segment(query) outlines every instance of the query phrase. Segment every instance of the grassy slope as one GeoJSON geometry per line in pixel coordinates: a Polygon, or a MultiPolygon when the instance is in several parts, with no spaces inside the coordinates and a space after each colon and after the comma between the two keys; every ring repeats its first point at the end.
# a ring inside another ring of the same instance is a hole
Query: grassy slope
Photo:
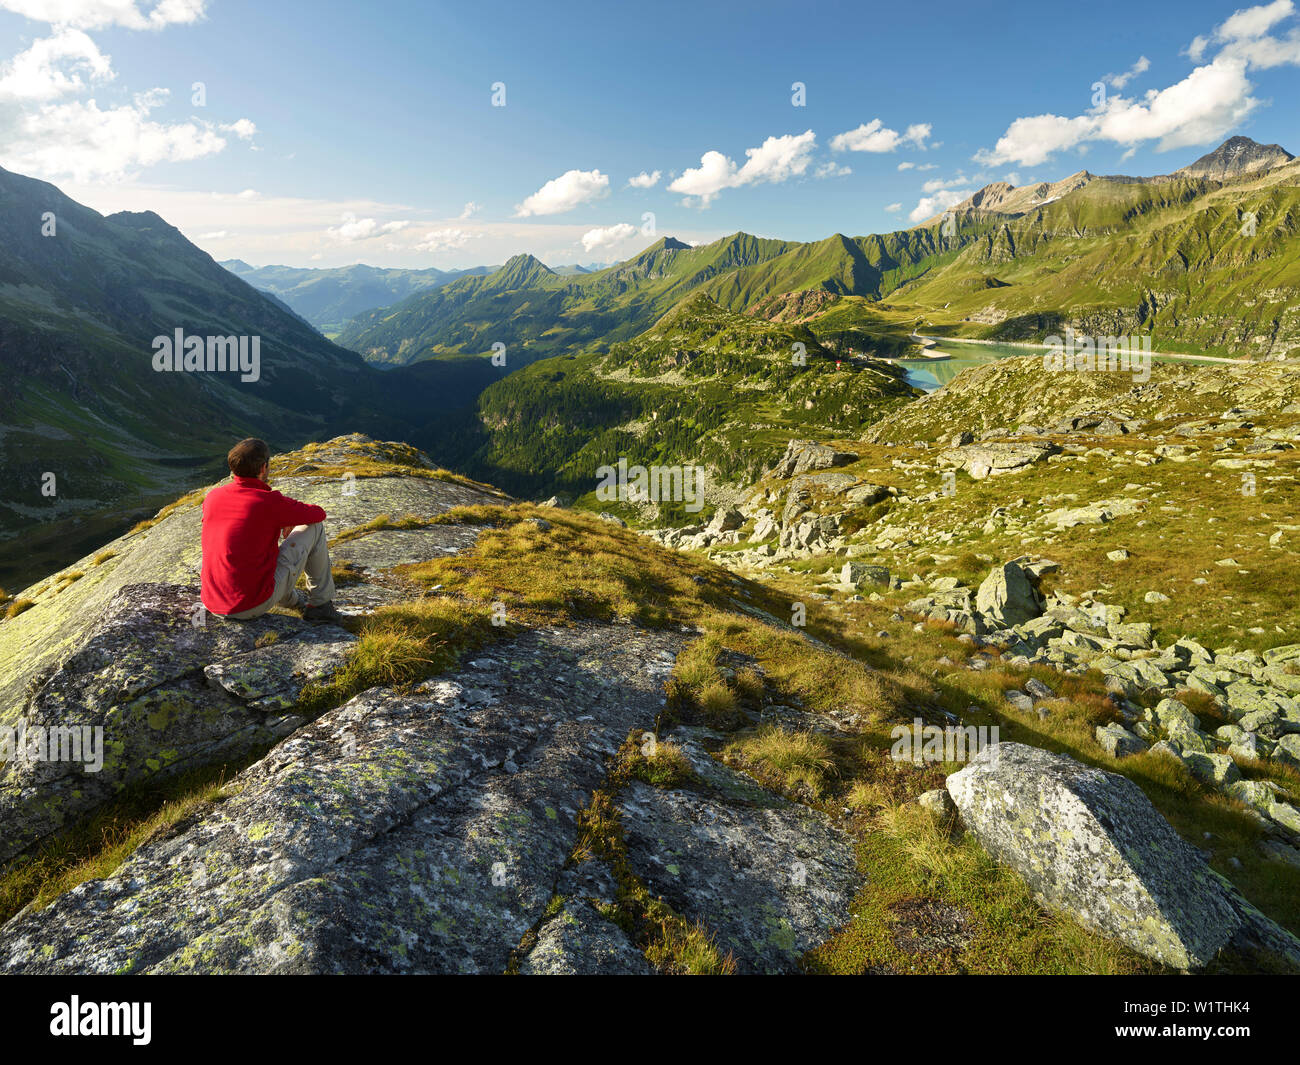
{"type": "Polygon", "coordinates": [[[1277,352],[1300,346],[1300,323],[1291,309],[1300,280],[1300,191],[1294,166],[1284,171],[1228,184],[1186,179],[1159,184],[1128,184],[1099,179],[1053,203],[1006,223],[965,249],[949,266],[894,294],[892,302],[925,317],[937,328],[971,336],[1025,338],[1059,332],[1063,321],[1096,335],[1152,333],[1158,350],[1236,354],[1277,352]],[[1253,236],[1243,232],[1244,212],[1255,212],[1257,222],[1253,236]]]}
{"type": "MultiPolygon", "coordinates": [[[[946,679],[937,686],[927,657],[958,643],[937,627],[909,643],[894,645],[864,635],[864,628],[815,603],[810,607],[808,634],[845,653],[824,650],[778,619],[791,617],[792,594],[735,577],[715,565],[659,549],[630,532],[573,512],[504,505],[456,510],[437,520],[492,526],[467,554],[399,568],[392,576],[411,582],[412,598],[354,622],[360,637],[348,672],[305,698],[305,708],[316,713],[375,683],[410,683],[450,667],[462,652],[530,625],[568,624],[576,618],[627,619],[639,625],[695,625],[701,636],[682,655],[673,676],[665,728],[677,719],[707,723],[732,735],[732,743],[716,752],[766,785],[820,807],[857,836],[865,875],[853,922],[807,960],[818,971],[1149,972],[1149,963],[1063,918],[1044,916],[1017,878],[993,864],[973,842],[922,815],[906,801],[941,780],[943,767],[897,767],[886,758],[891,723],[974,698],[993,703],[988,684],[977,695],[946,679]],[[830,743],[810,733],[755,740],[748,716],[760,699],[805,707],[810,713],[858,714],[859,731],[830,743]],[[921,919],[938,902],[959,912],[969,940],[953,946],[921,919]],[[754,668],[734,672],[721,668],[722,657],[747,655],[754,668]],[[488,620],[495,602],[507,604],[509,627],[493,627],[488,620]]],[[[34,897],[42,903],[88,877],[108,876],[140,843],[184,818],[199,816],[230,791],[218,766],[163,793],[130,796],[0,884],[0,902],[7,913],[34,897]]],[[[708,930],[688,925],[628,881],[611,916],[625,925],[661,970],[674,972],[727,971],[727,961],[712,950],[708,930]]],[[[600,855],[617,862],[619,832],[603,790],[586,810],[573,861],[600,855]]],[[[611,767],[610,791],[629,773],[657,786],[673,786],[682,770],[665,744],[662,761],[640,762],[626,749],[611,767]]],[[[1166,790],[1191,810],[1178,826],[1186,832],[1201,824],[1201,796],[1186,797],[1186,782],[1147,782],[1158,803],[1166,790]]],[[[357,450],[358,475],[374,474],[382,464],[370,451],[357,450]]],[[[1285,904],[1263,897],[1260,903],[1287,920],[1285,904]]],[[[1081,700],[1080,717],[1096,714],[1096,702],[1081,700]]],[[[282,459],[289,466],[315,458],[306,452],[282,459]]],[[[1214,814],[1235,831],[1238,819],[1220,811],[1214,814]]],[[[1029,738],[1029,725],[1013,737],[1029,738]]]]}

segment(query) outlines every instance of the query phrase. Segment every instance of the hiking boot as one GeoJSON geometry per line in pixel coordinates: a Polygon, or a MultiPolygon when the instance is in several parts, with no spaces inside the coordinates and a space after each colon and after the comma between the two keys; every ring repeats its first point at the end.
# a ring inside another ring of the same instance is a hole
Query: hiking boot
{"type": "Polygon", "coordinates": [[[307,606],[303,609],[302,614],[303,619],[310,622],[327,622],[337,624],[343,623],[344,617],[336,608],[332,600],[322,604],[307,606]]]}

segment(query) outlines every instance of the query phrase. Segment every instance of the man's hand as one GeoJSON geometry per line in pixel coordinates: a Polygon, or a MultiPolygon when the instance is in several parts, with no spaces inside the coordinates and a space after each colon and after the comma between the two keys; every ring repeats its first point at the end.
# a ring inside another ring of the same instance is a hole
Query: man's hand
{"type": "Polygon", "coordinates": [[[281,541],[288,537],[296,527],[291,525],[280,528],[280,537],[281,541]]]}

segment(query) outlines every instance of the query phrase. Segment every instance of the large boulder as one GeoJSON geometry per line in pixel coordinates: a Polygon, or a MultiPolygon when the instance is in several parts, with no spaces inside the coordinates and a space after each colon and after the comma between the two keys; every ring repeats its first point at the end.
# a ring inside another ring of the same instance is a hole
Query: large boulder
{"type": "Polygon", "coordinates": [[[1021,470],[1052,455],[1060,452],[1060,448],[1054,444],[997,442],[966,445],[949,448],[940,453],[939,462],[963,469],[974,479],[979,480],[1021,470]]]}
{"type": "Polygon", "coordinates": [[[774,476],[780,478],[788,478],[814,470],[827,469],[848,464],[856,461],[857,456],[850,453],[840,452],[828,446],[805,440],[790,440],[784,453],[770,472],[774,476]]]}
{"type": "Polygon", "coordinates": [[[994,857],[1015,869],[1042,902],[1168,966],[1185,970],[1207,966],[1226,948],[1266,950],[1300,969],[1300,941],[1252,907],[1228,882],[1210,869],[1200,852],[1179,837],[1131,780],[1034,747],[1006,742],[981,751],[966,768],[948,777],[947,787],[967,828],[994,857]]]}
{"type": "Polygon", "coordinates": [[[992,569],[977,591],[975,606],[990,628],[1007,628],[1024,623],[1040,616],[1043,612],[1042,599],[1024,571],[1016,563],[1008,562],[992,569]]]}
{"type": "Polygon", "coordinates": [[[868,583],[888,588],[890,581],[890,573],[888,568],[883,566],[853,561],[846,561],[840,572],[840,582],[844,585],[855,588],[859,588],[868,583]]]}

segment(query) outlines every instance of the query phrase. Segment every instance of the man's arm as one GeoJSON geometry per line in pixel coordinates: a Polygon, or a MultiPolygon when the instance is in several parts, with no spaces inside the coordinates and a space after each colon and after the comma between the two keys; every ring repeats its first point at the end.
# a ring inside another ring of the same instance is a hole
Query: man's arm
{"type": "Polygon", "coordinates": [[[284,528],[291,528],[297,525],[308,525],[324,521],[327,515],[324,509],[319,506],[298,501],[278,493],[274,493],[278,497],[277,524],[284,528]]]}

